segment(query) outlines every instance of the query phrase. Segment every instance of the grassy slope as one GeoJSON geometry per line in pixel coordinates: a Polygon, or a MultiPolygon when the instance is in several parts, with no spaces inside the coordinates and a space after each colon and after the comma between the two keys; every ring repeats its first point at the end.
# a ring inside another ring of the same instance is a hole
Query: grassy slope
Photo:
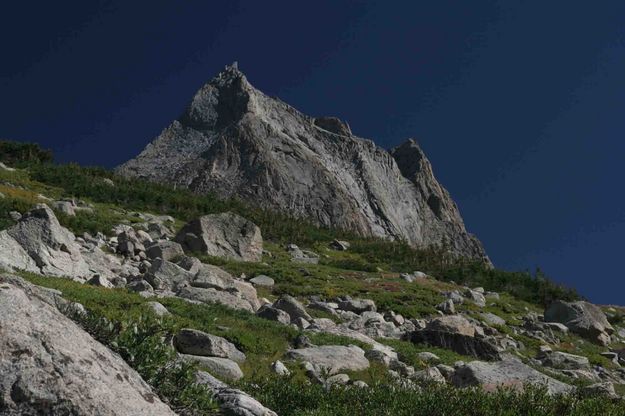
{"type": "MultiPolygon", "coordinates": [[[[269,212],[252,209],[237,201],[220,201],[209,196],[198,196],[182,191],[138,181],[126,181],[100,169],[88,169],[73,165],[33,165],[23,171],[9,172],[0,170],[0,192],[6,196],[0,200],[0,229],[12,223],[6,212],[13,209],[23,211],[37,202],[39,193],[52,197],[76,197],[95,204],[94,214],[79,213],[76,217],[59,216],[61,222],[76,233],[100,231],[106,233],[114,223],[137,221],[131,210],[173,215],[179,224],[200,214],[232,210],[246,216],[260,225],[272,256],[266,256],[263,263],[241,263],[211,258],[202,259],[219,265],[234,274],[244,273],[248,276],[266,274],[277,280],[273,290],[261,289],[259,295],[273,299],[283,293],[304,296],[313,294],[331,297],[346,294],[374,299],[381,310],[392,310],[412,319],[433,314],[435,305],[442,300],[440,291],[458,288],[452,281],[479,286],[502,293],[499,300],[490,300],[486,310],[516,323],[529,310],[542,311],[542,304],[553,298],[575,299],[575,293],[555,285],[543,277],[485,269],[475,264],[450,259],[438,250],[417,251],[404,244],[357,238],[342,231],[320,229],[307,223],[269,212]],[[320,264],[303,266],[291,263],[282,247],[291,241],[322,254],[320,264]],[[422,270],[437,276],[437,280],[426,279],[410,284],[399,278],[399,272],[422,270]],[[353,243],[348,253],[329,250],[326,246],[334,238],[344,238],[353,243]],[[116,187],[105,185],[103,178],[114,179],[116,187]]],[[[620,407],[611,408],[609,403],[546,398],[537,393],[532,396],[500,395],[485,396],[478,392],[458,392],[437,388],[427,389],[423,394],[409,391],[390,392],[387,385],[377,385],[368,393],[338,390],[330,395],[313,386],[301,388],[305,379],[300,368],[290,364],[295,379],[287,382],[269,377],[269,364],[282,355],[299,331],[241,312],[237,312],[215,305],[192,305],[176,299],[162,299],[173,316],[162,323],[165,332],[171,334],[181,327],[191,327],[223,336],[238,345],[249,357],[242,367],[245,377],[242,383],[248,389],[263,386],[256,393],[282,414],[339,415],[366,403],[369,409],[361,414],[458,414],[453,409],[470,408],[477,414],[623,414],[620,407]],[[431,409],[443,396],[450,399],[437,411],[418,413],[419,409],[431,409]],[[522,406],[530,404],[535,412],[521,413],[522,406]],[[385,405],[393,411],[389,413],[381,410],[385,405]]],[[[124,290],[110,290],[80,285],[66,280],[27,275],[28,279],[38,284],[59,289],[68,298],[82,303],[97,316],[102,316],[121,325],[131,325],[145,315],[145,299],[124,290]]],[[[396,348],[407,362],[418,367],[426,366],[415,355],[421,351],[434,351],[447,364],[466,358],[448,351],[398,341],[380,340],[396,348]]],[[[608,366],[612,364],[597,354],[602,350],[571,335],[557,349],[589,356],[593,362],[608,366]]],[[[353,379],[387,381],[381,369],[374,367],[368,371],[352,375],[353,379]]],[[[309,336],[316,344],[347,344],[355,341],[328,335],[309,336]]],[[[514,336],[528,347],[528,357],[538,348],[538,343],[525,337],[514,336]]],[[[478,318],[479,309],[464,304],[460,309],[478,318]]]]}

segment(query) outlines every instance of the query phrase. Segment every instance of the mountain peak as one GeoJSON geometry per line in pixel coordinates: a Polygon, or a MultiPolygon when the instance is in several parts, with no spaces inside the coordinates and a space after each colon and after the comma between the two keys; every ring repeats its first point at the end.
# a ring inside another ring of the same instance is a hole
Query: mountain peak
{"type": "Polygon", "coordinates": [[[117,171],[128,176],[138,176],[187,188],[199,193],[211,192],[225,198],[238,198],[256,206],[283,211],[294,217],[302,217],[323,226],[350,230],[358,234],[406,241],[418,248],[453,241],[450,249],[454,254],[488,261],[481,244],[467,232],[454,202],[433,175],[430,164],[415,140],[411,139],[389,152],[364,139],[355,136],[347,123],[335,117],[311,117],[303,114],[287,104],[267,96],[253,87],[235,63],[228,66],[197,92],[182,117],[175,121],[136,158],[125,163],[117,171]]]}

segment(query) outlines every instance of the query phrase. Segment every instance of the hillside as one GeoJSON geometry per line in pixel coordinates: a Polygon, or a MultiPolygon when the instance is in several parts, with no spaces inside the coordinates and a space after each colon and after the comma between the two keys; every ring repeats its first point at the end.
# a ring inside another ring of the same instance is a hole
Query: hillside
{"type": "MultiPolygon", "coordinates": [[[[511,272],[490,268],[479,259],[460,257],[448,247],[416,248],[409,244],[318,225],[258,205],[121,176],[103,169],[51,164],[47,152],[0,141],[0,265],[0,329],[1,414],[24,412],[55,414],[88,414],[95,402],[101,414],[122,414],[150,404],[145,414],[328,415],[625,415],[621,394],[625,392],[623,310],[618,307],[601,307],[585,302],[574,291],[556,285],[541,273],[511,272]],[[82,377],[89,395],[78,394],[69,381],[79,384],[82,377]]],[[[397,162],[405,177],[411,167],[397,162]]]]}
{"type": "Polygon", "coordinates": [[[224,198],[235,197],[247,203],[274,210],[324,226],[349,230],[360,236],[371,236],[406,241],[413,246],[421,248],[444,244],[452,254],[489,261],[481,243],[467,231],[456,205],[449,194],[435,178],[430,163],[414,140],[409,140],[389,152],[366,140],[353,135],[348,125],[335,117],[310,117],[278,99],[269,97],[251,85],[247,78],[234,64],[227,67],[198,91],[183,114],[171,124],[135,158],[118,167],[116,172],[129,177],[137,177],[188,189],[200,194],[210,192],[224,198]]]}

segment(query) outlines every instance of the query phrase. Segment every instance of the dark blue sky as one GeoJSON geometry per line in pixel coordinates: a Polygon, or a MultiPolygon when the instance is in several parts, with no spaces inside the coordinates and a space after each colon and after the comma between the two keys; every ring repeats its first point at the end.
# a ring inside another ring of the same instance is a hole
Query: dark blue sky
{"type": "Polygon", "coordinates": [[[457,201],[469,229],[480,237],[497,266],[513,270],[541,268],[557,280],[573,286],[595,302],[625,304],[623,270],[625,223],[625,199],[621,182],[625,174],[625,1],[502,1],[355,2],[233,1],[144,1],[27,1],[3,6],[0,28],[1,61],[0,68],[0,137],[38,142],[54,150],[59,160],[113,167],[134,155],[180,113],[195,91],[226,64],[236,60],[254,85],[312,115],[336,115],[348,121],[355,133],[388,148],[410,137],[416,137],[432,161],[437,176],[457,201]]]}

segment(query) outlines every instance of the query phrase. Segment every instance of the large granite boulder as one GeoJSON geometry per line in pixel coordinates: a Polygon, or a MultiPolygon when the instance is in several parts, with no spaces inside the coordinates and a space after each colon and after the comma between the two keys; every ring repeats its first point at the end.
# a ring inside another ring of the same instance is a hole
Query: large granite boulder
{"type": "Polygon", "coordinates": [[[494,362],[473,361],[457,368],[452,377],[452,383],[458,387],[480,386],[488,391],[494,391],[500,387],[504,387],[518,390],[522,390],[526,385],[531,384],[541,386],[545,386],[550,394],[560,394],[572,392],[574,387],[550,377],[530,367],[519,360],[511,357],[507,357],[503,360],[494,362]]]}
{"type": "Polygon", "coordinates": [[[176,236],[176,241],[180,243],[185,250],[220,257],[243,261],[258,261],[262,260],[263,241],[260,228],[253,223],[236,214],[228,212],[227,213],[206,215],[192,221],[185,225],[176,236]]]}
{"type": "Polygon", "coordinates": [[[289,295],[283,295],[273,304],[273,308],[279,309],[289,314],[291,322],[301,318],[309,321],[313,319],[308,313],[302,304],[293,297],[289,295]]]}
{"type": "Polygon", "coordinates": [[[193,329],[184,328],[179,331],[174,338],[174,345],[178,351],[185,354],[216,357],[227,358],[237,362],[244,362],[246,358],[245,354],[239,350],[236,346],[225,339],[224,338],[193,329]]]}
{"type": "Polygon", "coordinates": [[[460,315],[449,315],[429,320],[424,329],[418,329],[406,335],[406,338],[415,343],[424,344],[450,349],[460,354],[467,355],[487,360],[495,360],[500,358],[498,347],[484,337],[478,336],[475,326],[466,319],[460,315]]]}
{"type": "Polygon", "coordinates": [[[547,322],[558,322],[567,326],[572,332],[601,345],[607,345],[610,341],[610,335],[615,331],[601,309],[597,306],[588,302],[582,301],[571,302],[555,301],[545,310],[544,319],[547,322]]]}
{"type": "Polygon", "coordinates": [[[237,292],[233,293],[226,291],[222,291],[211,288],[201,288],[189,286],[180,288],[176,294],[176,295],[182,298],[197,302],[209,304],[220,304],[235,309],[243,310],[254,313],[256,309],[249,301],[241,297],[241,294],[237,292]]]}
{"type": "Polygon", "coordinates": [[[0,415],[98,415],[107,416],[126,415],[167,416],[176,414],[163,404],[136,372],[117,355],[95,340],[76,324],[59,312],[55,306],[55,295],[31,285],[16,277],[2,275],[0,279],[0,326],[2,334],[0,338],[0,415]]]}
{"type": "Polygon", "coordinates": [[[39,204],[34,209],[23,215],[17,224],[4,231],[0,232],[0,245],[7,250],[0,253],[1,263],[12,268],[25,269],[31,271],[37,271],[43,274],[52,276],[67,277],[80,281],[84,281],[92,274],[80,251],[80,247],[75,241],[75,236],[68,230],[60,225],[53,211],[46,204],[39,204]],[[24,252],[33,260],[25,259],[24,252]],[[13,242],[17,242],[21,249],[16,246],[13,242]]]}
{"type": "Polygon", "coordinates": [[[367,369],[369,366],[369,362],[365,355],[364,350],[356,346],[324,346],[312,347],[289,350],[285,356],[290,359],[311,363],[314,366],[324,369],[330,373],[336,373],[340,371],[358,371],[367,369]]]}
{"type": "Polygon", "coordinates": [[[277,416],[277,414],[264,406],[259,402],[248,394],[240,390],[229,387],[228,385],[217,379],[208,373],[200,370],[196,375],[197,383],[207,387],[213,394],[213,396],[219,404],[221,410],[225,415],[240,416],[277,416]]]}

